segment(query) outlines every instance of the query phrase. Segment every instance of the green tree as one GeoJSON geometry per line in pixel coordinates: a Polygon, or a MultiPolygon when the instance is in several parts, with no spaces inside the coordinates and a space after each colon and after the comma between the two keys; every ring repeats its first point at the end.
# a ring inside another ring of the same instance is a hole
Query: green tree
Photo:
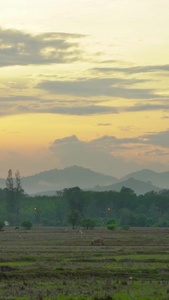
{"type": "Polygon", "coordinates": [[[96,221],[94,219],[88,218],[84,218],[82,221],[81,226],[82,224],[83,228],[88,230],[89,229],[94,229],[94,228],[96,225],[96,221]]]}
{"type": "Polygon", "coordinates": [[[169,227],[169,222],[166,220],[164,220],[160,218],[158,222],[159,223],[154,224],[154,227],[169,227]]]}
{"type": "Polygon", "coordinates": [[[21,179],[20,172],[18,169],[15,173],[16,188],[17,191],[20,192],[22,191],[21,179]]]}
{"type": "Polygon", "coordinates": [[[127,208],[123,208],[123,210],[122,208],[120,212],[121,214],[120,224],[122,225],[128,225],[129,224],[130,214],[131,216],[131,211],[127,208]]]}
{"type": "Polygon", "coordinates": [[[19,221],[20,205],[21,198],[23,191],[21,183],[21,178],[19,170],[18,169],[15,173],[15,180],[16,184],[15,193],[15,198],[16,214],[16,223],[20,222],[19,221]]]}
{"type": "Polygon", "coordinates": [[[77,210],[73,210],[68,214],[67,219],[68,223],[71,224],[71,225],[74,230],[76,226],[80,224],[80,222],[81,218],[79,212],[77,210]]]}
{"type": "Polygon", "coordinates": [[[8,174],[6,181],[6,186],[9,191],[13,191],[14,187],[13,179],[12,172],[12,171],[13,170],[9,169],[8,174]]]}
{"type": "Polygon", "coordinates": [[[63,196],[63,197],[67,199],[70,211],[74,210],[78,211],[81,215],[83,215],[84,199],[83,195],[83,191],[78,187],[72,187],[74,188],[64,189],[63,196]]]}
{"type": "Polygon", "coordinates": [[[11,168],[8,172],[8,175],[6,181],[6,207],[7,215],[8,219],[11,224],[18,224],[19,220],[20,205],[21,197],[23,193],[23,190],[21,184],[21,179],[19,170],[18,169],[15,173],[15,186],[14,184],[14,180],[12,175],[12,171],[11,168]]]}
{"type": "Polygon", "coordinates": [[[1,221],[0,219],[0,229],[3,230],[1,229],[5,226],[4,221],[1,221]]]}
{"type": "Polygon", "coordinates": [[[6,209],[9,222],[12,224],[15,222],[16,210],[14,188],[13,178],[12,174],[12,170],[10,169],[9,168],[8,175],[6,181],[6,209]]]}
{"type": "Polygon", "coordinates": [[[147,225],[148,227],[152,227],[154,223],[153,218],[149,217],[147,219],[147,225]]]}
{"type": "Polygon", "coordinates": [[[137,214],[131,213],[129,217],[129,222],[127,223],[131,226],[142,227],[151,226],[149,225],[153,223],[151,223],[151,218],[146,218],[148,217],[144,214],[137,214]]]}
{"type": "Polygon", "coordinates": [[[147,225],[147,216],[144,214],[138,214],[136,218],[136,220],[137,226],[142,227],[146,227],[147,225]]]}

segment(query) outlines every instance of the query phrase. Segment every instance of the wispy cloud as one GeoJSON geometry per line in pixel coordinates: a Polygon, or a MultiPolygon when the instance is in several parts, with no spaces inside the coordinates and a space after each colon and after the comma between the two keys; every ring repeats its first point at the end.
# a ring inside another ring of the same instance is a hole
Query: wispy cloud
{"type": "Polygon", "coordinates": [[[111,123],[98,123],[98,126],[111,126],[113,124],[111,123]]]}
{"type": "Polygon", "coordinates": [[[159,156],[168,156],[169,155],[169,151],[166,151],[158,149],[153,149],[155,150],[147,151],[146,150],[145,155],[150,156],[154,155],[159,156]]]}
{"type": "Polygon", "coordinates": [[[118,98],[118,97],[130,99],[145,99],[156,98],[155,90],[151,89],[128,88],[124,87],[138,83],[143,83],[145,80],[130,79],[110,78],[91,78],[93,79],[88,79],[72,81],[44,81],[36,86],[39,89],[43,89],[49,92],[54,94],[58,94],[78,96],[84,97],[84,96],[88,97],[97,96],[109,96],[118,98]]]}
{"type": "Polygon", "coordinates": [[[1,97],[0,98],[0,103],[15,102],[17,103],[19,101],[27,102],[34,101],[40,101],[40,99],[36,97],[30,96],[23,96],[17,95],[17,96],[1,97]]]}
{"type": "MultiPolygon", "coordinates": [[[[123,106],[104,105],[104,100],[89,100],[79,99],[69,101],[56,99],[57,100],[51,99],[46,100],[37,97],[21,96],[13,96],[9,97],[0,97],[0,116],[16,114],[31,113],[48,113],[52,114],[73,115],[82,116],[92,115],[113,114],[117,114],[130,112],[153,111],[165,111],[169,110],[169,105],[165,104],[145,104],[141,105],[138,103],[133,105],[123,106]]],[[[106,123],[98,123],[98,126],[108,126],[112,124],[106,123]]]]}
{"type": "Polygon", "coordinates": [[[68,63],[76,61],[82,57],[82,50],[80,49],[80,45],[75,39],[79,39],[85,36],[79,34],[57,33],[46,33],[34,35],[17,30],[8,30],[0,28],[0,67],[18,65],[38,65],[60,63],[68,63]]]}
{"type": "Polygon", "coordinates": [[[130,148],[132,144],[133,145],[139,145],[139,147],[143,147],[146,145],[157,146],[156,151],[157,154],[166,153],[165,151],[159,150],[158,146],[159,147],[169,149],[169,130],[165,130],[167,131],[157,132],[148,133],[144,135],[143,135],[133,138],[117,138],[114,136],[104,136],[98,139],[94,140],[91,141],[90,144],[98,148],[103,149],[107,151],[111,151],[117,147],[121,148],[126,149],[126,147],[130,148]]]}
{"type": "Polygon", "coordinates": [[[169,104],[152,104],[154,103],[150,104],[140,105],[138,104],[133,106],[127,107],[124,108],[124,111],[128,112],[130,111],[131,112],[152,111],[162,110],[166,111],[169,110],[169,104]]]}
{"type": "MultiPolygon", "coordinates": [[[[163,148],[169,149],[169,130],[165,130],[167,131],[157,132],[147,133],[147,134],[139,136],[135,138],[117,138],[113,136],[104,136],[98,139],[91,141],[91,144],[96,146],[97,147],[101,147],[102,149],[106,149],[109,151],[115,149],[118,145],[122,148],[131,147],[131,145],[139,145],[140,148],[141,144],[144,148],[144,145],[151,145],[163,148]]],[[[157,154],[163,152],[163,153],[165,152],[161,150],[161,152],[157,147],[157,154]]]]}
{"type": "MultiPolygon", "coordinates": [[[[87,106],[78,106],[58,107],[60,106],[53,107],[50,109],[45,109],[45,112],[52,113],[64,114],[73,115],[87,115],[104,114],[114,114],[118,113],[118,109],[114,107],[106,106],[89,105],[87,106]]],[[[42,110],[41,112],[43,112],[42,110]]]]}
{"type": "Polygon", "coordinates": [[[167,65],[156,65],[144,66],[126,67],[125,68],[119,67],[108,67],[94,68],[93,70],[98,72],[105,73],[110,73],[110,74],[114,72],[119,72],[127,74],[145,73],[160,71],[169,71],[169,64],[165,64],[167,65]]]}
{"type": "Polygon", "coordinates": [[[156,133],[157,132],[153,133],[147,134],[141,137],[145,140],[144,141],[143,143],[148,144],[150,144],[166,148],[169,148],[169,130],[165,130],[167,131],[163,131],[156,133]]]}

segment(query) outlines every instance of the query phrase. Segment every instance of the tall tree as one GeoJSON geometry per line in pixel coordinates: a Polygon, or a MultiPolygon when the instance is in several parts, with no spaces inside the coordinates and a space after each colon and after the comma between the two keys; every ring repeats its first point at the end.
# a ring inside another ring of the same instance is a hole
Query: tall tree
{"type": "Polygon", "coordinates": [[[20,192],[22,191],[21,178],[19,170],[18,169],[15,173],[16,188],[17,191],[20,192]]]}
{"type": "Polygon", "coordinates": [[[63,196],[64,197],[67,199],[70,211],[74,210],[78,211],[81,215],[83,215],[84,201],[83,191],[78,187],[74,187],[72,188],[68,188],[64,189],[63,196]]]}
{"type": "Polygon", "coordinates": [[[8,191],[12,191],[14,187],[13,180],[12,171],[13,170],[9,169],[8,174],[6,181],[6,186],[8,190],[8,191]]]}
{"type": "Polygon", "coordinates": [[[72,211],[68,214],[67,219],[69,224],[71,224],[73,229],[75,229],[76,226],[80,224],[80,220],[81,218],[79,212],[80,211],[74,210],[70,210],[72,211]]]}
{"type": "Polygon", "coordinates": [[[10,223],[13,224],[17,224],[19,221],[20,202],[21,196],[23,191],[22,188],[21,182],[21,178],[19,170],[18,169],[15,173],[15,183],[14,185],[14,180],[12,175],[12,171],[13,170],[9,169],[8,174],[6,181],[6,205],[7,215],[10,223]]]}
{"type": "Polygon", "coordinates": [[[66,199],[69,209],[69,214],[68,212],[67,218],[68,222],[72,225],[73,228],[80,223],[80,220],[83,215],[84,201],[83,193],[81,189],[78,187],[74,187],[72,188],[64,189],[63,194],[63,199],[66,199]]]}
{"type": "Polygon", "coordinates": [[[21,195],[23,190],[22,191],[21,178],[20,173],[18,169],[15,173],[15,181],[16,185],[15,192],[15,202],[16,218],[16,223],[20,222],[19,221],[20,204],[21,195]]]}
{"type": "Polygon", "coordinates": [[[13,170],[9,169],[8,174],[6,181],[6,207],[8,219],[10,223],[14,223],[15,215],[15,208],[16,210],[15,203],[14,186],[13,180],[12,171],[13,170]]]}

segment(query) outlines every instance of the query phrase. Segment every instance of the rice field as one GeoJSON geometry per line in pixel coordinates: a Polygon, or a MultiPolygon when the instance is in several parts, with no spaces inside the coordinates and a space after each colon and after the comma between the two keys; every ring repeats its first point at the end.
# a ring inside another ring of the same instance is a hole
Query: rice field
{"type": "Polygon", "coordinates": [[[127,231],[118,230],[114,231],[109,231],[104,228],[97,228],[93,230],[74,230],[62,228],[50,227],[34,227],[31,231],[20,229],[16,230],[12,227],[6,227],[0,234],[0,299],[35,299],[39,300],[48,299],[106,299],[108,300],[113,299],[117,300],[126,299],[169,299],[169,229],[155,228],[133,228],[127,231]],[[97,237],[101,237],[104,241],[104,245],[91,246],[91,242],[97,237]]]}

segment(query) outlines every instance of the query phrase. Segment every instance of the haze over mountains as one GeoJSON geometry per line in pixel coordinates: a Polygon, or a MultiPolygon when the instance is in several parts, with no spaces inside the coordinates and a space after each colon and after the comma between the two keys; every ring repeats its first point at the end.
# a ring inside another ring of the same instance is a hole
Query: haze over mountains
{"type": "Polygon", "coordinates": [[[131,173],[124,177],[124,179],[127,179],[132,177],[138,180],[142,180],[146,182],[150,182],[156,186],[157,186],[163,189],[168,189],[169,187],[169,171],[165,172],[158,173],[148,169],[145,169],[143,170],[131,173]]]}
{"type": "MultiPolygon", "coordinates": [[[[39,193],[46,194],[55,194],[57,190],[61,190],[65,188],[69,188],[74,186],[78,186],[82,189],[87,189],[99,191],[113,190],[120,191],[122,186],[128,187],[134,190],[136,194],[144,194],[150,191],[158,191],[161,189],[168,189],[169,185],[169,172],[157,173],[153,171],[147,169],[136,172],[131,173],[124,177],[120,179],[110,176],[98,173],[95,172],[89,169],[78,166],[72,166],[61,170],[57,169],[53,169],[49,171],[45,171],[34,175],[21,178],[22,186],[26,193],[31,194],[39,193]]],[[[4,179],[0,179],[0,188],[4,188],[6,180],[4,179]]]]}
{"type": "Polygon", "coordinates": [[[160,190],[161,189],[157,187],[152,184],[152,183],[134,179],[135,178],[129,178],[129,179],[122,181],[124,180],[121,180],[118,182],[114,184],[107,186],[98,186],[93,189],[93,190],[98,191],[110,191],[112,190],[117,191],[119,192],[123,186],[126,187],[130,188],[135,191],[135,192],[137,195],[144,194],[151,191],[155,191],[156,192],[160,190]]]}

